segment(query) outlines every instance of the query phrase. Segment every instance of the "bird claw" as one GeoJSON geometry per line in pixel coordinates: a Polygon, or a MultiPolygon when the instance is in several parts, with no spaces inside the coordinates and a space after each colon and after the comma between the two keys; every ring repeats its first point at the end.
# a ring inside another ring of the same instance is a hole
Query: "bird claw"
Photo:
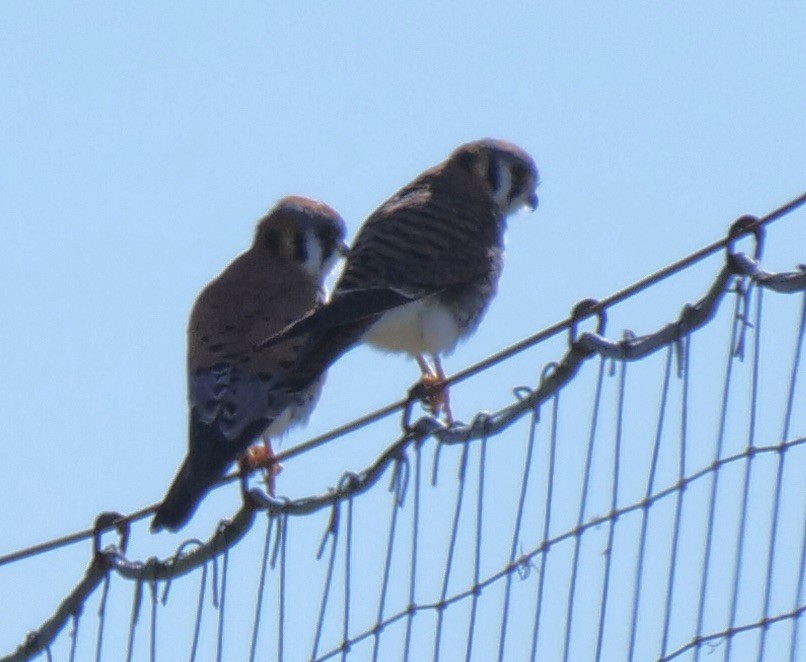
{"type": "Polygon", "coordinates": [[[276,482],[276,478],[283,470],[283,465],[278,462],[274,451],[270,443],[259,443],[251,446],[244,452],[239,461],[239,465],[242,473],[245,476],[258,469],[262,469],[264,473],[263,481],[270,496],[275,497],[276,482]]]}
{"type": "Polygon", "coordinates": [[[425,407],[433,416],[438,417],[442,412],[445,421],[448,426],[452,425],[453,421],[453,417],[451,409],[448,386],[443,384],[443,379],[437,375],[424,374],[421,379],[421,383],[425,392],[422,398],[425,407]]]}

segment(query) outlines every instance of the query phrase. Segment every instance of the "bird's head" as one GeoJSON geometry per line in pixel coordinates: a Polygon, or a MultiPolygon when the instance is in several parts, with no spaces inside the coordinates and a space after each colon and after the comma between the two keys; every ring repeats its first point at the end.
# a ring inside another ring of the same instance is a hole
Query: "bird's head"
{"type": "Polygon", "coordinates": [[[462,167],[471,171],[482,183],[501,213],[505,216],[527,207],[534,211],[538,204],[536,189],[539,183],[539,175],[534,160],[524,149],[506,141],[490,138],[463,144],[453,152],[449,159],[457,162],[462,167]]]}
{"type": "Polygon", "coordinates": [[[321,286],[328,274],[339,258],[346,255],[348,248],[345,242],[346,230],[345,222],[337,212],[326,204],[303,197],[291,196],[281,199],[257,225],[254,246],[265,249],[285,259],[299,263],[312,278],[321,286]]]}

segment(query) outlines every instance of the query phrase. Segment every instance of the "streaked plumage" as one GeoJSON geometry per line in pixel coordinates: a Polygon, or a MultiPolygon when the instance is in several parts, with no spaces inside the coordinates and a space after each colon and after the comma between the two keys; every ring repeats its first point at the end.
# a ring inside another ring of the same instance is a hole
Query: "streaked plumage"
{"type": "Polygon", "coordinates": [[[290,398],[273,387],[294,366],[302,340],[294,338],[265,349],[255,347],[259,341],[294,322],[324,302],[323,281],[340,254],[344,252],[345,222],[327,205],[303,198],[283,198],[257,225],[253,244],[201,292],[192,310],[188,328],[189,453],[151,523],[152,530],[166,529],[175,530],[185,524],[206,492],[259,436],[277,436],[292,424],[306,421],[319,397],[325,373],[305,375],[309,383],[290,398]]]}
{"type": "MultiPolygon", "coordinates": [[[[503,265],[504,237],[507,216],[526,206],[536,208],[538,175],[533,159],[522,149],[505,141],[486,139],[459,146],[444,162],[422,173],[369,216],[361,228],[350,251],[348,261],[329,303],[267,342],[268,346],[291,337],[305,337],[298,367],[286,382],[290,391],[298,389],[360,339],[384,350],[406,353],[416,358],[426,381],[432,383],[445,378],[438,356],[452,350],[459,340],[475,330],[495,293],[503,265]],[[433,367],[425,358],[431,356],[433,367]]],[[[451,413],[445,401],[446,418],[450,421],[451,413]]]]}

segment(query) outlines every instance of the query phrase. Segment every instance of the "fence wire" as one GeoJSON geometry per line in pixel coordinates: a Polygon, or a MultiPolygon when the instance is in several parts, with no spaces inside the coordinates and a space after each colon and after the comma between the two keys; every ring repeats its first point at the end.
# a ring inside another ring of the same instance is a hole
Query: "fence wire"
{"type": "Polygon", "coordinates": [[[223,522],[208,541],[188,540],[170,558],[136,561],[125,555],[133,523],[150,512],[150,507],[127,517],[104,512],[91,530],[0,558],[0,568],[91,536],[93,556],[84,576],[48,620],[2,661],[23,660],[58,650],[66,659],[244,659],[317,660],[348,659],[611,660],[740,659],[795,660],[806,658],[802,615],[806,607],[806,494],[801,483],[806,467],[806,413],[802,378],[806,314],[806,268],[778,274],[762,269],[763,226],[806,203],[806,195],[761,219],[744,216],[724,239],[605,300],[581,302],[568,319],[452,377],[453,383],[479,375],[484,369],[568,329],[565,354],[544,368],[535,387],[518,386],[509,406],[448,428],[430,417],[411,420],[419,392],[285,454],[287,459],[400,410],[400,437],[361,472],[347,474],[327,493],[293,500],[272,498],[256,486],[232,520],[223,522]],[[608,339],[605,309],[721,248],[727,248],[725,264],[701,300],[684,308],[678,318],[651,334],[608,339]],[[799,302],[793,325],[768,328],[764,291],[799,302]],[[258,555],[236,556],[246,536],[263,528],[258,555]],[[751,232],[757,240],[754,257],[734,251],[735,240],[751,232]],[[130,589],[128,615],[110,593],[130,589]],[[116,528],[118,544],[103,546],[102,533],[116,528]],[[584,319],[597,317],[596,331],[579,331],[584,319]],[[92,602],[97,600],[97,622],[86,624],[92,602]],[[702,392],[720,374],[719,392],[702,392]],[[179,580],[192,572],[198,582],[179,580]],[[177,635],[188,647],[176,649],[177,635]]]}

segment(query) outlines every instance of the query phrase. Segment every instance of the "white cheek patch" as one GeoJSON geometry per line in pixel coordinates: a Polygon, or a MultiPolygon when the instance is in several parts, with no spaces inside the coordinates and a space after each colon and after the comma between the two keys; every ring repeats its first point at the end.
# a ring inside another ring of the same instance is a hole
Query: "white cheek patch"
{"type": "Polygon", "coordinates": [[[339,258],[339,254],[334,251],[320,266],[319,282],[322,286],[325,280],[335,265],[339,258]]]}
{"type": "Polygon", "coordinates": [[[510,170],[505,164],[499,161],[496,165],[498,169],[498,177],[499,185],[493,194],[493,198],[498,208],[507,213],[510,211],[510,205],[509,198],[512,186],[512,178],[510,170]]]}
{"type": "Polygon", "coordinates": [[[324,283],[330,272],[341,257],[339,252],[333,247],[329,254],[325,257],[322,244],[320,240],[314,232],[307,232],[305,235],[306,258],[302,263],[303,268],[322,289],[324,288],[324,283]]]}
{"type": "Polygon", "coordinates": [[[321,245],[316,236],[310,232],[305,233],[305,246],[307,255],[302,265],[306,272],[310,274],[316,281],[321,283],[323,276],[323,266],[322,262],[323,254],[321,245]]]}

